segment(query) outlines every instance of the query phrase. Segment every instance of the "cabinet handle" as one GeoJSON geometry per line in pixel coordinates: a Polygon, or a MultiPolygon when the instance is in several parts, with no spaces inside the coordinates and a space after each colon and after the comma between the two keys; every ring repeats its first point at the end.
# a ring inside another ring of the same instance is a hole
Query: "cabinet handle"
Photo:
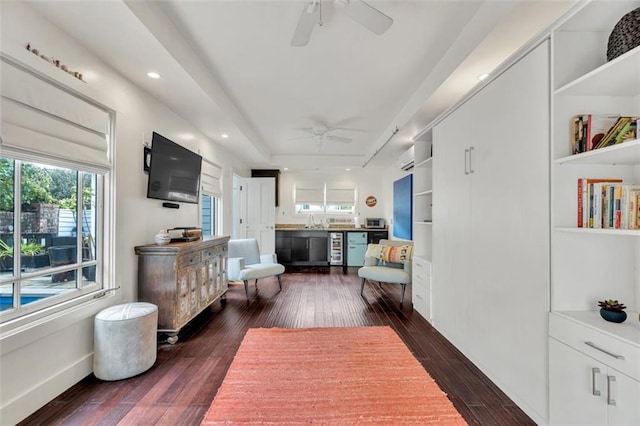
{"type": "Polygon", "coordinates": [[[616,401],[613,397],[613,384],[616,380],[615,376],[609,376],[608,374],[607,379],[607,404],[610,405],[614,406],[616,405],[616,401]]]}
{"type": "Polygon", "coordinates": [[[473,146],[470,146],[469,151],[469,174],[475,173],[474,172],[472,164],[472,152],[474,148],[473,146]]]}
{"type": "Polygon", "coordinates": [[[597,389],[597,376],[600,372],[600,369],[596,367],[597,368],[592,368],[592,395],[595,396],[600,396],[601,392],[597,389]]]}
{"type": "Polygon", "coordinates": [[[469,148],[465,149],[464,164],[465,175],[468,175],[469,173],[467,165],[468,165],[468,160],[467,162],[470,152],[469,148]]]}
{"type": "Polygon", "coordinates": [[[590,341],[586,341],[585,343],[586,345],[591,347],[608,355],[617,359],[623,360],[625,359],[623,355],[621,355],[615,354],[597,346],[597,345],[590,341]]]}

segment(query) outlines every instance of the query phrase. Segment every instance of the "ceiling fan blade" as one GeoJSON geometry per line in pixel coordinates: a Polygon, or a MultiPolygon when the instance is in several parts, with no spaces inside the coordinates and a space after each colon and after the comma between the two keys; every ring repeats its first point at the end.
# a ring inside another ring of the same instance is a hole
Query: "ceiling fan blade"
{"type": "Polygon", "coordinates": [[[316,137],[312,135],[308,135],[310,136],[294,137],[286,139],[288,140],[307,140],[316,139],[316,137]]]}
{"type": "Polygon", "coordinates": [[[361,0],[350,0],[346,1],[342,0],[335,3],[339,5],[344,5],[345,12],[349,17],[374,33],[380,35],[384,33],[393,23],[393,19],[380,11],[361,0]]]}
{"type": "Polygon", "coordinates": [[[313,131],[314,129],[310,127],[305,127],[307,128],[295,128],[292,130],[308,132],[309,133],[313,133],[313,131]]]}
{"type": "Polygon", "coordinates": [[[344,137],[329,135],[325,135],[323,139],[333,141],[347,143],[351,142],[352,139],[344,137]]]}
{"type": "Polygon", "coordinates": [[[320,7],[318,2],[315,0],[308,3],[303,10],[292,38],[291,45],[295,47],[308,45],[313,29],[319,18],[319,11],[320,7]]]}

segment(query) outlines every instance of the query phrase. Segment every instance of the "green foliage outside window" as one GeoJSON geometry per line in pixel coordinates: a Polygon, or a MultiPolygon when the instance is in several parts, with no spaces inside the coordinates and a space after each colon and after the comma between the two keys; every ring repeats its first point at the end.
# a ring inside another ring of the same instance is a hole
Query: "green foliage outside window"
{"type": "MultiPolygon", "coordinates": [[[[27,162],[22,162],[22,180],[21,203],[27,205],[37,203],[55,204],[61,208],[75,210],[77,201],[77,172],[65,169],[40,167],[27,162]]],[[[0,211],[14,211],[14,161],[0,157],[0,211]]],[[[90,185],[91,176],[85,175],[85,185],[83,185],[83,198],[88,205],[92,192],[90,185]]],[[[86,204],[84,208],[90,208],[86,204]]]]}

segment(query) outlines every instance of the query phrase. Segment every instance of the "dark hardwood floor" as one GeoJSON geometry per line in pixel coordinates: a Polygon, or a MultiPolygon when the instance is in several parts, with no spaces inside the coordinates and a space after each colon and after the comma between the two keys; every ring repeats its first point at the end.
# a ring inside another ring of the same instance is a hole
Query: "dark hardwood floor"
{"type": "Polygon", "coordinates": [[[283,277],[283,290],[279,293],[276,279],[260,280],[257,291],[251,283],[249,302],[245,296],[242,284],[230,285],[226,304],[217,302],[205,313],[194,320],[181,334],[176,345],[159,344],[157,363],[147,372],[130,379],[113,382],[103,382],[90,375],[22,422],[23,425],[154,425],[197,425],[201,422],[219,387],[247,329],[254,327],[280,327],[291,328],[389,325],[394,329],[450,399],[470,425],[526,425],[535,424],[507,397],[408,304],[399,308],[399,286],[366,284],[364,298],[359,295],[360,286],[355,267],[344,275],[339,267],[326,268],[288,271],[283,277]]]}

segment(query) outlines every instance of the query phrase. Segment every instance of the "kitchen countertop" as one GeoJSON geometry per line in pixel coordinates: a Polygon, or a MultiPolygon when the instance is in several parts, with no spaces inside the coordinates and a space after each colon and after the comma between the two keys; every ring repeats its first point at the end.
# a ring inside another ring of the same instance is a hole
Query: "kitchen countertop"
{"type": "Polygon", "coordinates": [[[326,228],[306,228],[305,225],[291,224],[276,224],[276,230],[281,231],[326,231],[330,232],[345,231],[358,231],[362,232],[379,231],[388,231],[387,228],[382,229],[378,229],[356,228],[352,225],[333,225],[326,228]]]}

